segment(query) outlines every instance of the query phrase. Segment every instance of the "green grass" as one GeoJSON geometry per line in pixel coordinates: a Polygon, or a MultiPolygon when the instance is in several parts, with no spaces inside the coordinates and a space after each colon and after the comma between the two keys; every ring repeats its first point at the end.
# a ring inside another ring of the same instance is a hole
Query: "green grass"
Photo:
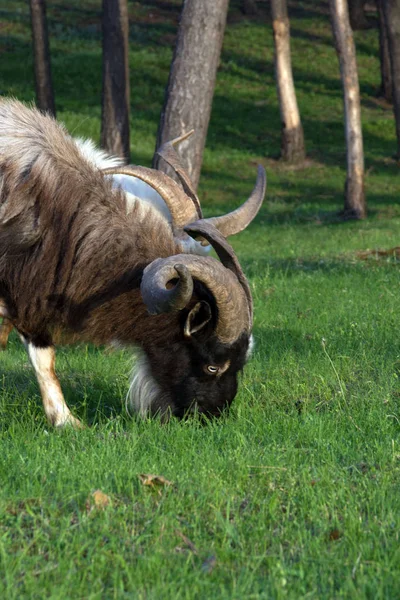
{"type": "MultiPolygon", "coordinates": [[[[238,204],[252,188],[257,161],[266,165],[269,179],[268,199],[255,223],[232,242],[249,277],[254,296],[256,348],[230,415],[217,424],[140,422],[126,417],[123,407],[132,358],[128,352],[108,354],[91,347],[58,350],[58,371],[68,404],[91,427],[81,432],[51,430],[45,422],[37,385],[17,336],[13,335],[7,352],[0,357],[0,465],[0,597],[8,599],[123,598],[147,599],[392,598],[400,597],[400,347],[398,327],[400,308],[399,264],[395,258],[360,261],[356,251],[400,244],[399,167],[391,157],[396,147],[392,112],[373,96],[379,85],[377,29],[356,33],[367,171],[366,182],[369,215],[366,221],[341,223],[336,216],[343,203],[345,156],[341,88],[325,3],[306,1],[291,3],[293,65],[309,160],[302,168],[292,169],[279,163],[280,121],[273,76],[272,32],[268,18],[243,19],[233,1],[225,38],[199,192],[207,214],[219,214],[238,204]],[[156,491],[141,485],[139,473],[161,474],[174,484],[156,491]],[[88,497],[99,488],[112,499],[105,510],[89,508],[88,497]]],[[[101,78],[99,1],[48,2],[54,77],[58,115],[74,134],[99,138],[101,78]]],[[[131,2],[132,160],[142,164],[150,164],[173,44],[180,2],[131,2]]],[[[27,3],[7,0],[0,11],[0,91],[28,101],[34,97],[27,3]]]]}

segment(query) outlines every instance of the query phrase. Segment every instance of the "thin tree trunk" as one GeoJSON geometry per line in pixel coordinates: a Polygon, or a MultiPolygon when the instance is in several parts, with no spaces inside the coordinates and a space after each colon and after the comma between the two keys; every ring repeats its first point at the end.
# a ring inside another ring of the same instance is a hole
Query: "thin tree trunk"
{"type": "Polygon", "coordinates": [[[389,102],[393,102],[392,81],[392,75],[391,70],[389,46],[387,29],[385,20],[384,3],[387,0],[377,0],[377,5],[379,13],[379,35],[380,57],[381,79],[381,86],[378,95],[384,98],[389,102]]]}
{"type": "Polygon", "coordinates": [[[385,20],[387,27],[391,65],[393,98],[394,110],[396,124],[397,146],[397,158],[400,158],[400,0],[384,0],[385,20]]]}
{"type": "Polygon", "coordinates": [[[251,16],[253,15],[257,15],[258,11],[257,7],[256,0],[241,0],[241,10],[243,14],[251,16]]]}
{"type": "Polygon", "coordinates": [[[32,32],[34,61],[35,85],[37,106],[42,110],[54,115],[56,114],[51,73],[51,68],[49,44],[46,15],[46,5],[45,0],[30,0],[30,8],[32,32]]]}
{"type": "Polygon", "coordinates": [[[102,28],[103,36],[103,75],[102,108],[101,145],[106,151],[129,162],[130,154],[129,116],[130,98],[128,49],[129,26],[127,0],[103,0],[102,28]]]}
{"type": "Polygon", "coordinates": [[[350,25],[347,0],[330,0],[331,19],[334,39],[339,60],[344,99],[345,132],[347,153],[347,176],[345,188],[344,216],[348,218],[364,218],[366,214],[366,208],[364,186],[364,161],[359,88],[355,48],[353,34],[350,25]]]}
{"type": "Polygon", "coordinates": [[[287,0],[271,0],[271,7],[273,23],[273,27],[275,51],[275,67],[277,87],[282,125],[281,148],[281,158],[289,162],[296,163],[301,162],[305,157],[304,135],[299,113],[292,73],[290,47],[290,27],[287,9],[287,0]]]}
{"type": "MultiPolygon", "coordinates": [[[[198,185],[211,110],[218,64],[220,57],[229,0],[184,0],[175,48],[158,131],[156,148],[166,141],[181,135],[194,128],[195,134],[179,146],[180,155],[195,187],[198,185]]],[[[153,167],[158,168],[172,176],[171,169],[156,154],[153,159],[153,167]]]]}
{"type": "Polygon", "coordinates": [[[353,30],[360,30],[369,28],[370,26],[365,14],[364,9],[365,0],[348,0],[348,4],[350,21],[351,26],[353,30]]]}

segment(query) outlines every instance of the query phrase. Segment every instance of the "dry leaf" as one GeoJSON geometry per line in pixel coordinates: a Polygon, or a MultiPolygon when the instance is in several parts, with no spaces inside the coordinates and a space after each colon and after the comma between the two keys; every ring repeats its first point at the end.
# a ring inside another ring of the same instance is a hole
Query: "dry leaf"
{"type": "Polygon", "coordinates": [[[329,532],[329,536],[328,536],[330,541],[335,541],[339,540],[342,536],[342,534],[337,528],[333,529],[329,532]]]}
{"type": "Polygon", "coordinates": [[[88,512],[94,509],[99,509],[103,510],[105,508],[110,505],[111,499],[108,495],[104,494],[101,490],[97,490],[91,494],[88,499],[86,503],[86,507],[88,512]]]}
{"type": "Polygon", "coordinates": [[[371,257],[377,258],[378,257],[400,257],[400,247],[398,246],[393,248],[385,250],[372,250],[360,251],[356,253],[357,257],[363,260],[365,260],[371,257]]]}
{"type": "Polygon", "coordinates": [[[139,479],[140,477],[141,482],[144,486],[148,486],[159,491],[159,487],[169,486],[173,483],[162,476],[150,474],[139,474],[139,479]]]}

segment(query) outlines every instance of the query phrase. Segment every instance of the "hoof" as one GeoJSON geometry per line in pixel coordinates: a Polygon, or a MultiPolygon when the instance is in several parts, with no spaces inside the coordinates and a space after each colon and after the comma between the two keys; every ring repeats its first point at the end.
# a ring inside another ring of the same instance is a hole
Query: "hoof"
{"type": "Polygon", "coordinates": [[[74,429],[79,430],[86,429],[86,427],[80,420],[76,418],[71,414],[64,418],[65,419],[58,421],[60,422],[54,422],[53,425],[58,429],[62,429],[66,428],[71,427],[74,429]]]}

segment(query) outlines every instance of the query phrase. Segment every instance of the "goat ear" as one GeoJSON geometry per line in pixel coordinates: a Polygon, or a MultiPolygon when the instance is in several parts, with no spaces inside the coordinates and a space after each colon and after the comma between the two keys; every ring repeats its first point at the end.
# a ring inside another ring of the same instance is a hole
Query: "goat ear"
{"type": "Polygon", "coordinates": [[[190,338],[194,334],[200,331],[210,320],[212,315],[210,305],[204,301],[200,301],[192,308],[187,317],[184,327],[184,333],[185,337],[190,338]]]}

